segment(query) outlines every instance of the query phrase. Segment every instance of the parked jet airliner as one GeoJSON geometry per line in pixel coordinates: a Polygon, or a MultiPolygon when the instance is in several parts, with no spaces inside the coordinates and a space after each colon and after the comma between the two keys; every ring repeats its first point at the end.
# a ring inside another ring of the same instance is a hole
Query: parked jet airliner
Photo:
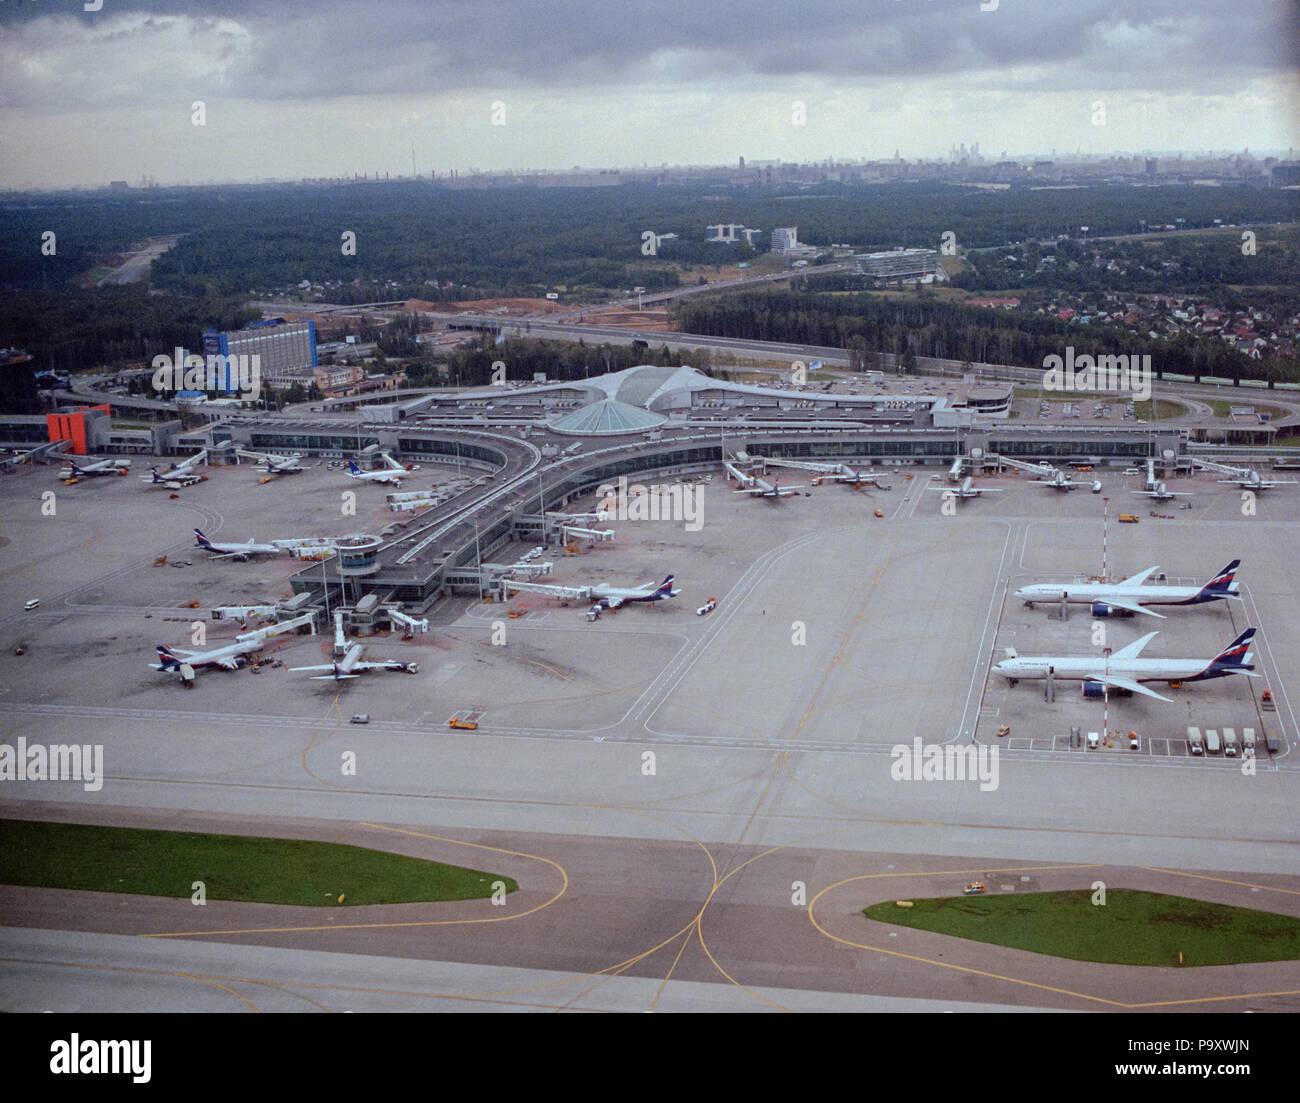
{"type": "Polygon", "coordinates": [[[1158,632],[1149,633],[1106,658],[1102,655],[1021,657],[1011,648],[1007,648],[1007,658],[993,666],[994,672],[1008,679],[1010,686],[1020,679],[1045,680],[1050,673],[1057,679],[1082,679],[1087,693],[1089,684],[1121,689],[1166,701],[1172,700],[1143,686],[1141,682],[1162,681],[1167,683],[1201,681],[1238,674],[1256,678],[1248,647],[1257,630],[1250,627],[1211,660],[1183,659],[1145,659],[1138,656],[1158,632]]]}
{"type": "Polygon", "coordinates": [[[232,558],[243,562],[253,555],[284,555],[285,549],[275,545],[254,543],[251,538],[245,544],[231,543],[218,543],[210,540],[197,527],[193,531],[196,538],[196,546],[212,553],[211,558],[232,558]]]}
{"type": "Polygon", "coordinates": [[[1146,579],[1159,568],[1153,567],[1116,583],[1042,583],[1025,586],[1014,593],[1032,608],[1034,602],[1059,602],[1063,597],[1069,604],[1091,604],[1105,607],[1097,615],[1117,610],[1144,614],[1164,619],[1164,615],[1145,607],[1151,605],[1187,606],[1238,598],[1239,583],[1234,579],[1241,560],[1235,559],[1203,586],[1171,586],[1146,584],[1146,579]]]}

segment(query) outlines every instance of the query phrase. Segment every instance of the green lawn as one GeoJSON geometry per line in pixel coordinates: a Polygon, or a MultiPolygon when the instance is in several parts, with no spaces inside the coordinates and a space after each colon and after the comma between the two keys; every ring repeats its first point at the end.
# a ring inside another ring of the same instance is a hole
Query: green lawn
{"type": "Polygon", "coordinates": [[[1181,964],[1202,966],[1300,959],[1300,919],[1273,913],[1142,891],[1109,889],[1104,906],[1091,904],[1091,890],[917,899],[912,908],[898,908],[892,899],[863,909],[869,919],[1070,959],[1115,964],[1168,966],[1181,964]]]}
{"type": "Polygon", "coordinates": [[[1158,401],[1139,401],[1134,403],[1135,418],[1147,421],[1180,419],[1186,417],[1188,407],[1181,402],[1173,400],[1162,399],[1158,401]]]}
{"type": "Polygon", "coordinates": [[[519,887],[514,880],[489,873],[355,846],[303,840],[192,833],[0,819],[0,883],[182,898],[192,896],[192,882],[203,881],[208,899],[303,905],[335,905],[342,894],[344,906],[485,898],[492,894],[492,882],[500,880],[511,893],[519,887]]]}

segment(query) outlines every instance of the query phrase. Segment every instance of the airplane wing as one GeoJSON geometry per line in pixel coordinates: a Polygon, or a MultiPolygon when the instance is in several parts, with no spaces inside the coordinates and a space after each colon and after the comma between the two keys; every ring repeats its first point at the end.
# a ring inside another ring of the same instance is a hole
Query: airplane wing
{"type": "Polygon", "coordinates": [[[324,665],[316,665],[293,668],[288,668],[288,672],[328,671],[332,672],[335,668],[333,664],[326,664],[324,665]]]}
{"type": "Polygon", "coordinates": [[[1139,657],[1142,651],[1159,632],[1151,632],[1113,653],[1112,660],[1127,659],[1135,659],[1139,657]]]}
{"type": "Polygon", "coordinates": [[[219,660],[217,665],[224,669],[231,670],[239,669],[239,665],[236,660],[236,657],[231,656],[219,660]]]}
{"type": "Polygon", "coordinates": [[[1157,565],[1123,580],[1118,585],[1122,587],[1134,587],[1142,585],[1150,575],[1159,569],[1157,565]]]}
{"type": "Polygon", "coordinates": [[[1113,687],[1148,696],[1163,701],[1171,701],[1172,699],[1157,693],[1147,688],[1135,680],[1114,675],[1097,674],[1088,676],[1087,680],[1096,682],[1113,687]]]}
{"type": "Polygon", "coordinates": [[[1137,603],[1136,599],[1131,599],[1109,596],[1095,599],[1097,604],[1107,605],[1113,608],[1123,609],[1135,613],[1153,616],[1159,619],[1167,619],[1164,614],[1157,613],[1137,603]]]}

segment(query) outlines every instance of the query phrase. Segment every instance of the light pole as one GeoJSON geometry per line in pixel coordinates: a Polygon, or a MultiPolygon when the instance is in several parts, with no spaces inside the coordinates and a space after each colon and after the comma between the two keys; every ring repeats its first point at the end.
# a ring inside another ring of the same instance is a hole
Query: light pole
{"type": "Polygon", "coordinates": [[[1103,497],[1104,509],[1103,540],[1103,570],[1102,579],[1103,583],[1108,582],[1107,565],[1108,525],[1108,507],[1109,497],[1103,497]]]}
{"type": "Polygon", "coordinates": [[[1104,713],[1102,739],[1103,745],[1108,737],[1108,701],[1109,679],[1109,660],[1111,653],[1111,648],[1108,646],[1104,648],[1104,654],[1106,662],[1106,674],[1107,680],[1103,685],[1104,713]]]}

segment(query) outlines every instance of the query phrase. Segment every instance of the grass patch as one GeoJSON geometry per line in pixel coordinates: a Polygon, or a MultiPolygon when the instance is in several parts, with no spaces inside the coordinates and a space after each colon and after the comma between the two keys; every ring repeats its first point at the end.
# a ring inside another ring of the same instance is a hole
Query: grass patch
{"type": "Polygon", "coordinates": [[[1126,965],[1168,966],[1181,964],[1203,966],[1300,959],[1300,918],[1157,893],[1114,889],[1107,891],[1104,905],[1093,905],[1091,890],[985,896],[918,899],[912,909],[898,908],[892,900],[869,906],[863,913],[870,919],[1073,960],[1126,965]]]}
{"type": "Polygon", "coordinates": [[[346,905],[404,903],[486,898],[491,895],[493,881],[504,881],[507,893],[518,889],[516,881],[490,873],[349,845],[312,841],[14,820],[0,820],[0,883],[181,898],[191,897],[193,881],[204,881],[208,899],[313,906],[334,905],[342,894],[346,905]]]}
{"type": "Polygon", "coordinates": [[[1139,401],[1134,403],[1135,418],[1147,421],[1166,420],[1175,420],[1186,417],[1188,407],[1181,402],[1174,400],[1163,399],[1159,400],[1139,401]]]}

